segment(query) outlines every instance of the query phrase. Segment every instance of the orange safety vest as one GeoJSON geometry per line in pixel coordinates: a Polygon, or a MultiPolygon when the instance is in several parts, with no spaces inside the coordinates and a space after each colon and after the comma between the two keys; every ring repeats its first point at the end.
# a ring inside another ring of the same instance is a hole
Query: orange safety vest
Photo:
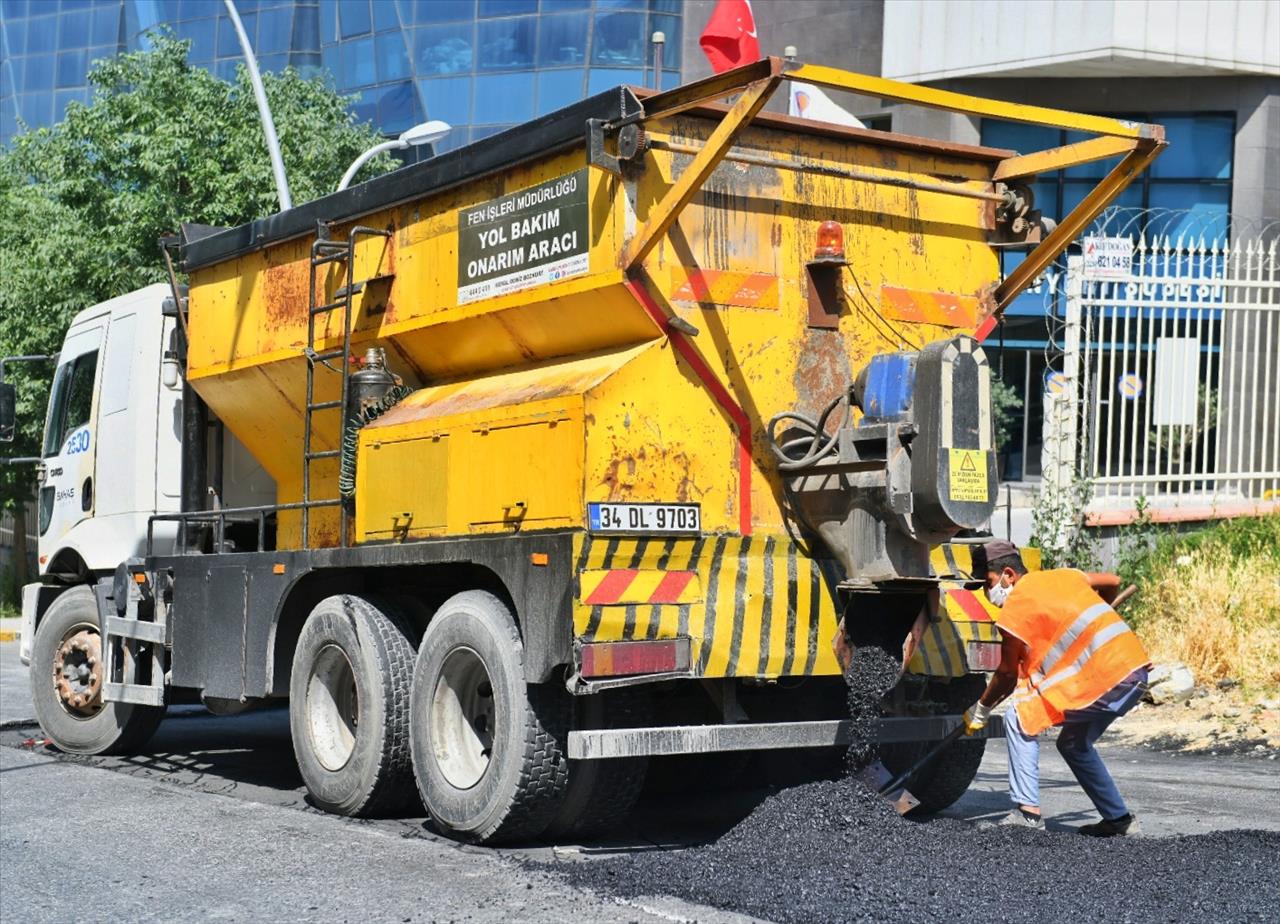
{"type": "Polygon", "coordinates": [[[1089,707],[1134,671],[1151,663],[1137,635],[1092,588],[1084,573],[1070,568],[1026,573],[1015,584],[997,618],[997,627],[1026,643],[1030,652],[1022,667],[1018,694],[1013,702],[1024,732],[1033,736],[1063,721],[1065,711],[1089,707]]]}

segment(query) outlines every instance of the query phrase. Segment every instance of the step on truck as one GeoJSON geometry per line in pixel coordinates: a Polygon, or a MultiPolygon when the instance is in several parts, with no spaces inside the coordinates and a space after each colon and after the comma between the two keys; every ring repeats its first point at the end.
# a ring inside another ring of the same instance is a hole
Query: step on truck
{"type": "MultiPolygon", "coordinates": [[[[186,226],[168,246],[187,282],[146,288],[81,313],[65,337],[49,402],[39,491],[40,581],[23,589],[23,641],[39,721],[60,749],[85,754],[139,749],[176,696],[223,714],[286,698],[297,761],[313,804],[349,816],[412,812],[419,797],[440,831],[470,842],[579,836],[614,825],[632,806],[651,764],[694,778],[719,751],[765,751],[811,768],[830,758],[849,734],[839,651],[870,642],[901,647],[908,661],[879,730],[885,764],[900,769],[952,727],[997,659],[998,638],[962,539],[988,524],[998,493],[989,361],[981,344],[1005,308],[1163,147],[1160,127],[991,101],[804,64],[769,59],[669,91],[620,87],[490,138],[234,229],[186,226]],[[1048,151],[1022,153],[800,120],[762,111],[781,83],[796,81],[960,113],[1058,127],[1083,139],[1048,151]],[[1106,159],[1098,186],[1056,224],[1034,207],[1035,175],[1106,159]]],[[[927,810],[957,799],[975,774],[984,741],[962,740],[910,786],[927,810]]],[[[0,389],[0,414],[12,418],[12,385],[0,389]]]]}

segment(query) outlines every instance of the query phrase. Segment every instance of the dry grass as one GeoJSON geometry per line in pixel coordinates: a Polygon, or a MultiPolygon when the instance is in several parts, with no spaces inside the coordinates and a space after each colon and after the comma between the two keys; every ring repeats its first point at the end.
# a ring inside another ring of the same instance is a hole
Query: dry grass
{"type": "MultiPolygon", "coordinates": [[[[1156,661],[1182,661],[1192,669],[1198,682],[1206,683],[1230,678],[1255,691],[1280,689],[1280,551],[1269,534],[1260,542],[1239,543],[1231,536],[1217,537],[1210,533],[1195,540],[1169,543],[1157,552],[1142,581],[1139,594],[1127,614],[1156,661]]],[[[1267,523],[1267,533],[1273,532],[1275,523],[1267,523]]]]}

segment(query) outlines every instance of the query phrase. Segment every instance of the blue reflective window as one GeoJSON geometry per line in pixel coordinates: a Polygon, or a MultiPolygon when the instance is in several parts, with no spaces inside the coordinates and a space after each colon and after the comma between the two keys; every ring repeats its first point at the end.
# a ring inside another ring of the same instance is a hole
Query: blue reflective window
{"type": "Polygon", "coordinates": [[[192,62],[199,62],[212,60],[215,54],[214,42],[215,34],[214,23],[210,20],[197,20],[181,23],[177,29],[177,34],[191,43],[189,58],[192,62]]]}
{"type": "Polygon", "coordinates": [[[91,4],[89,0],[61,0],[60,8],[63,13],[83,10],[89,8],[91,4]]]}
{"type": "Polygon", "coordinates": [[[10,57],[19,56],[25,53],[27,28],[25,19],[7,21],[4,25],[8,42],[7,52],[10,57]]]}
{"type": "Polygon", "coordinates": [[[371,31],[372,25],[368,0],[339,0],[339,15],[342,39],[366,34],[371,31]]]}
{"type": "Polygon", "coordinates": [[[454,126],[466,126],[471,120],[471,77],[455,77],[453,78],[441,78],[419,81],[418,86],[424,102],[428,119],[440,119],[454,126]]]}
{"type": "Polygon", "coordinates": [[[641,66],[647,59],[647,37],[645,33],[645,15],[632,13],[597,13],[593,34],[591,64],[641,66]]]}
{"type": "Polygon", "coordinates": [[[399,31],[377,34],[375,38],[375,54],[377,65],[378,81],[383,82],[397,80],[410,76],[410,71],[404,36],[399,31]]]}
{"type": "Polygon", "coordinates": [[[1151,174],[1152,178],[1203,178],[1230,179],[1235,126],[1235,119],[1229,115],[1207,115],[1203,116],[1165,116],[1154,118],[1165,126],[1169,147],[1152,163],[1151,174]]]}
{"type": "Polygon", "coordinates": [[[91,15],[90,40],[93,45],[115,43],[119,40],[119,34],[121,7],[117,5],[108,5],[104,4],[93,8],[91,15]]]}
{"type": "Polygon", "coordinates": [[[586,58],[589,21],[588,13],[572,13],[567,15],[544,16],[539,20],[538,66],[553,66],[585,63],[586,58]]]}
{"type": "Polygon", "coordinates": [[[372,8],[373,12],[373,25],[376,32],[389,29],[399,29],[401,25],[400,17],[394,0],[373,0],[372,8]]]}
{"type": "Polygon", "coordinates": [[[55,51],[57,47],[57,18],[45,16],[28,20],[28,28],[26,48],[27,53],[46,53],[55,51]]]}
{"type": "Polygon", "coordinates": [[[192,19],[215,16],[220,14],[225,7],[217,0],[180,0],[178,16],[182,19],[192,19]]]}
{"type": "Polygon", "coordinates": [[[506,123],[526,121],[533,117],[533,84],[532,75],[528,73],[512,73],[480,76],[476,77],[473,121],[477,123],[506,123]]]}
{"type": "MultiPolygon", "coordinates": [[[[682,38],[681,27],[681,19],[676,16],[664,16],[651,16],[651,31],[663,31],[666,40],[663,49],[663,67],[679,70],[681,59],[682,38]]],[[[664,86],[674,86],[679,84],[678,77],[674,83],[664,80],[664,86]]],[[[646,57],[652,67],[652,51],[646,57]]]]}
{"type": "Polygon", "coordinates": [[[334,82],[337,83],[337,76],[340,65],[340,54],[339,50],[341,46],[337,44],[329,44],[322,47],[321,54],[321,66],[331,74],[334,78],[334,82]]]}
{"type": "Polygon", "coordinates": [[[48,125],[52,123],[52,94],[44,92],[26,93],[18,97],[18,108],[20,116],[29,127],[39,127],[48,125]]]}
{"type": "Polygon", "coordinates": [[[541,9],[543,13],[551,13],[562,12],[572,10],[580,10],[590,8],[590,0],[542,0],[541,9]]]}
{"type": "Polygon", "coordinates": [[[60,23],[59,47],[64,49],[69,48],[82,48],[88,45],[90,26],[92,18],[91,13],[86,10],[60,16],[60,23]]]}
{"type": "Polygon", "coordinates": [[[619,9],[643,10],[648,8],[648,0],[596,0],[596,8],[601,9],[615,10],[619,9]]]}
{"type": "Polygon", "coordinates": [[[1225,236],[1227,230],[1230,194],[1230,187],[1224,184],[1209,185],[1197,183],[1152,183],[1150,189],[1150,208],[1154,211],[1147,231],[1152,234],[1166,234],[1175,242],[1180,235],[1197,240],[1201,237],[1210,240],[1225,236]],[[1163,215],[1159,210],[1171,210],[1163,215]]]}
{"type": "Polygon", "coordinates": [[[491,17],[534,13],[537,12],[537,0],[479,0],[478,15],[482,17],[491,17]]]}
{"type": "Polygon", "coordinates": [[[343,42],[340,46],[340,65],[338,77],[338,87],[343,88],[358,87],[373,84],[376,80],[375,62],[372,37],[343,42]]]}
{"type": "Polygon", "coordinates": [[[289,54],[285,52],[266,55],[259,56],[259,62],[260,70],[264,72],[277,73],[283,70],[289,63],[289,54]]]}
{"type": "Polygon", "coordinates": [[[292,44],[292,9],[288,7],[281,7],[259,13],[256,52],[263,54],[275,52],[287,52],[292,44]]]}
{"type": "Polygon", "coordinates": [[[588,77],[588,95],[594,95],[622,84],[633,85],[644,85],[644,73],[640,70],[605,68],[591,68],[588,77]]]}
{"type": "Polygon", "coordinates": [[[24,90],[28,92],[49,90],[53,89],[54,71],[54,57],[49,55],[38,55],[25,58],[25,65],[24,90]]]}
{"type": "Polygon", "coordinates": [[[418,74],[452,74],[471,70],[473,33],[474,28],[470,22],[444,26],[425,26],[414,30],[413,38],[414,60],[418,63],[418,74]]]}
{"type": "Polygon", "coordinates": [[[482,21],[478,24],[479,70],[491,70],[526,68],[532,66],[534,59],[534,31],[536,17],[523,17],[516,19],[506,19],[482,21]]]}
{"type": "Polygon", "coordinates": [[[380,88],[378,92],[377,107],[377,126],[384,134],[397,134],[411,127],[419,121],[419,113],[418,102],[411,82],[405,81],[380,88]]]}
{"type": "Polygon", "coordinates": [[[294,52],[305,51],[318,52],[320,47],[320,41],[319,10],[314,7],[300,6],[294,9],[294,14],[291,45],[290,50],[294,52]]]}
{"type": "Polygon", "coordinates": [[[681,12],[683,0],[650,0],[649,7],[654,13],[677,13],[681,12]]]}
{"type": "Polygon", "coordinates": [[[216,56],[221,57],[239,56],[243,53],[234,27],[229,17],[222,17],[217,21],[216,48],[216,56]]]}
{"type": "Polygon", "coordinates": [[[27,0],[1,0],[0,7],[6,18],[18,19],[27,15],[27,0]]]}
{"type": "Polygon", "coordinates": [[[983,120],[981,127],[981,138],[982,144],[993,147],[1010,149],[1022,153],[1033,152],[1059,146],[1061,133],[1059,129],[1030,125],[988,120],[983,120]]]}
{"type": "Polygon", "coordinates": [[[321,3],[318,10],[320,19],[320,39],[322,43],[337,41],[339,37],[337,17],[337,4],[331,1],[321,3]]]}
{"type": "Polygon", "coordinates": [[[73,49],[68,51],[60,52],[57,57],[56,84],[57,88],[70,88],[84,85],[87,71],[87,53],[85,49],[73,49]]]}
{"type": "Polygon", "coordinates": [[[237,58],[225,58],[215,62],[213,72],[218,78],[228,82],[235,82],[237,75],[237,68],[240,62],[237,58]]]}
{"type": "Polygon", "coordinates": [[[375,90],[370,89],[362,91],[354,102],[349,105],[357,123],[376,123],[378,117],[377,106],[377,94],[375,90]]]}
{"type": "Polygon", "coordinates": [[[543,115],[565,107],[581,100],[584,96],[584,73],[582,69],[540,71],[537,77],[537,115],[543,115]]]}
{"type": "Polygon", "coordinates": [[[475,18],[476,8],[475,0],[401,0],[402,14],[412,2],[413,10],[413,21],[420,24],[428,24],[469,20],[475,18]]]}

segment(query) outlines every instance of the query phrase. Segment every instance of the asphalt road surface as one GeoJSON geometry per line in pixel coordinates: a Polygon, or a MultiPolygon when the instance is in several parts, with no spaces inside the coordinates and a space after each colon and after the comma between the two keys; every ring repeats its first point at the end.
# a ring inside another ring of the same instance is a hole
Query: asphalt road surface
{"type": "MultiPolygon", "coordinates": [[[[767,788],[688,797],[648,796],[627,827],[607,841],[565,846],[532,845],[501,850],[461,847],[434,834],[421,818],[359,822],[326,815],[308,806],[293,758],[285,710],[278,709],[219,719],[192,707],[178,707],[141,755],[125,758],[72,758],[26,742],[39,734],[32,726],[0,729],[0,889],[5,911],[28,921],[78,919],[455,921],[740,921],[746,918],[670,897],[642,895],[618,899],[575,887],[540,869],[539,863],[608,858],[714,840],[735,826],[769,795],[767,788]]],[[[1280,768],[1275,761],[1245,757],[1206,758],[1112,749],[1104,751],[1116,778],[1150,836],[1250,828],[1280,831],[1280,768]]],[[[1070,828],[1095,819],[1091,807],[1052,747],[1044,748],[1042,788],[1051,828],[1070,828]]],[[[969,821],[997,817],[1006,811],[1004,748],[992,742],[974,787],[946,815],[969,821]]],[[[17,643],[0,643],[0,723],[30,717],[25,671],[17,661],[17,643]]]]}

